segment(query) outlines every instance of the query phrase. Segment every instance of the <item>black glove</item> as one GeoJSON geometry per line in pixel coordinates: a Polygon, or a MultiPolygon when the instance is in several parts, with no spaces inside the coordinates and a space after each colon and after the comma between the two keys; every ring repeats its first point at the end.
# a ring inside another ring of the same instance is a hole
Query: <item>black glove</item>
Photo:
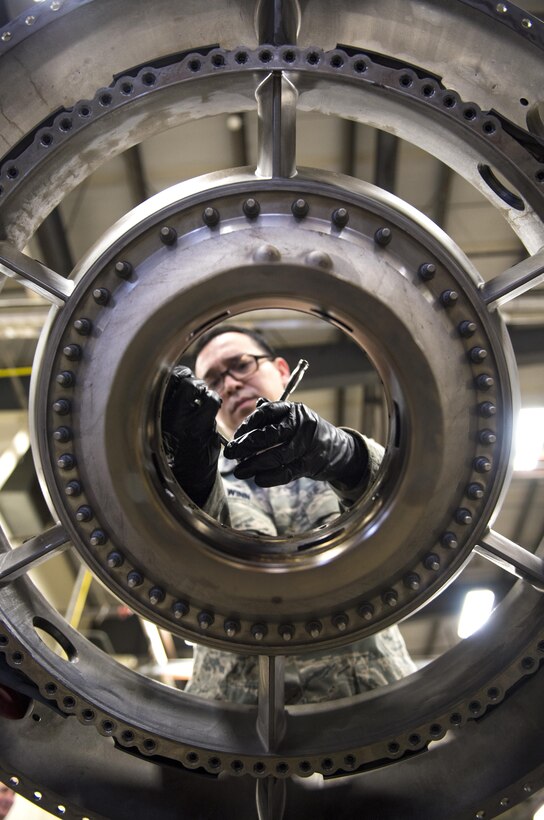
{"type": "Polygon", "coordinates": [[[197,379],[188,367],[178,366],[173,369],[166,391],[162,409],[162,428],[163,442],[168,462],[177,481],[191,499],[200,506],[204,504],[210,493],[216,477],[218,459],[220,452],[220,441],[216,426],[215,417],[222,403],[220,397],[208,388],[204,382],[197,379]]]}
{"type": "Polygon", "coordinates": [[[280,485],[303,476],[329,482],[341,490],[352,489],[363,479],[368,470],[368,453],[362,440],[324,420],[304,404],[285,402],[262,403],[240,426],[224,451],[225,457],[242,460],[233,472],[236,477],[242,479],[254,477],[257,485],[264,487],[280,485]]]}

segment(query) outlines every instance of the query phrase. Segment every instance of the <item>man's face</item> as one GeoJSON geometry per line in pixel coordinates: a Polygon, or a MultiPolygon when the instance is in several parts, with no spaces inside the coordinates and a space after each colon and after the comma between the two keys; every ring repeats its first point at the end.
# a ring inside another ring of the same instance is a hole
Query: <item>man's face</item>
{"type": "Polygon", "coordinates": [[[14,792],[6,786],[0,782],[0,820],[3,820],[8,814],[13,804],[14,800],[14,792]]]}
{"type": "MultiPolygon", "coordinates": [[[[243,420],[255,409],[257,398],[263,397],[269,400],[278,400],[290,375],[289,366],[284,359],[278,357],[274,359],[260,359],[258,369],[247,378],[240,381],[229,374],[225,376],[221,388],[217,391],[224,401],[217,417],[218,422],[225,430],[231,436],[243,420]]],[[[240,332],[227,332],[212,339],[202,350],[198,356],[195,367],[195,375],[205,381],[223,372],[242,354],[253,354],[261,357],[264,352],[252,338],[240,332]]]]}

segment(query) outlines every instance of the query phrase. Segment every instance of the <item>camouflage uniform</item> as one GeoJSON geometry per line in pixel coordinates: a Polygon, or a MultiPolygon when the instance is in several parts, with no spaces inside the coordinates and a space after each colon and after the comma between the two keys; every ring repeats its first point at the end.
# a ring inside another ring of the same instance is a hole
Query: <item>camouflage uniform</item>
{"type": "MultiPolygon", "coordinates": [[[[330,521],[361,494],[376,475],[383,456],[383,449],[373,441],[365,438],[369,456],[369,470],[362,484],[347,495],[342,492],[342,502],[329,484],[306,478],[297,479],[286,485],[269,488],[259,488],[253,480],[238,480],[233,476],[234,462],[221,457],[219,467],[222,483],[218,481],[205,510],[225,522],[225,493],[229,525],[237,529],[270,536],[299,533],[330,521]]],[[[286,658],[285,680],[286,703],[305,703],[325,701],[350,696],[398,680],[414,671],[415,667],[409,656],[397,626],[339,649],[286,658]]],[[[256,656],[244,656],[196,645],[193,677],[185,691],[213,699],[253,704],[257,703],[259,662],[256,656]]]]}

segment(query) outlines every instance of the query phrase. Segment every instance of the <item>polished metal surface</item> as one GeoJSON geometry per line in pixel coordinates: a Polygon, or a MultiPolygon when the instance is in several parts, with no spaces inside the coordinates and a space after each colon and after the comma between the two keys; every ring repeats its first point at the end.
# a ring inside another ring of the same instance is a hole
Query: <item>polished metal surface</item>
{"type": "MultiPolygon", "coordinates": [[[[0,682],[35,701],[19,721],[0,718],[0,766],[14,787],[45,800],[59,814],[120,817],[176,817],[279,816],[284,809],[282,781],[299,774],[286,788],[285,817],[350,817],[364,810],[385,817],[491,817],[542,783],[540,668],[544,650],[544,603],[540,591],[541,559],[489,530],[507,486],[517,385],[511,347],[497,306],[539,281],[544,240],[544,153],[540,130],[543,25],[509,4],[459,0],[275,3],[213,1],[207,4],[169,0],[66,0],[34,10],[0,31],[0,82],[2,88],[0,190],[3,270],[47,292],[53,305],[40,343],[32,389],[33,445],[44,492],[59,528],[28,546],[30,565],[68,539],[97,576],[138,613],[193,640],[263,656],[259,708],[205,701],[159,685],[118,665],[71,628],[18,571],[0,589],[0,682]],[[290,539],[256,539],[219,525],[190,505],[170,475],[160,447],[160,409],[167,371],[203,329],[230,315],[262,307],[292,307],[319,316],[353,337],[367,353],[385,385],[389,410],[387,451],[378,480],[356,507],[329,527],[290,539]],[[150,135],[189,119],[258,107],[261,124],[257,169],[227,170],[181,184],[153,198],[112,227],[65,281],[19,252],[55,204],[102,162],[150,135]],[[398,198],[354,179],[296,167],[296,111],[316,111],[351,118],[403,136],[451,166],[495,205],[526,246],[527,260],[486,283],[448,236],[398,198]],[[404,681],[348,700],[312,706],[282,707],[280,666],[283,654],[337,646],[376,631],[419,607],[454,577],[475,548],[515,568],[524,579],[497,608],[487,628],[404,681]],[[466,772],[490,745],[501,750],[472,787],[453,794],[445,774],[467,783],[466,772]],[[165,760],[183,765],[170,795],[158,773],[165,760]],[[180,788],[190,795],[186,807],[171,803],[180,788]],[[339,777],[323,787],[308,774],[339,777]],[[102,55],[78,71],[82,55],[102,55]],[[46,750],[58,738],[54,768],[46,750]],[[210,208],[220,216],[212,225],[202,216],[210,208]],[[191,769],[222,777],[202,781],[191,769]]],[[[17,564],[6,538],[2,538],[3,567],[17,564]]]]}

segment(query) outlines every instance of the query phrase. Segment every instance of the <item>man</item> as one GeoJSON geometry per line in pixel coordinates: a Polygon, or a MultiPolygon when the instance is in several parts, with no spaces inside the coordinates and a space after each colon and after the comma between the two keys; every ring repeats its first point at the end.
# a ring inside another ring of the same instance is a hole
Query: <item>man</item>
{"type": "MultiPolygon", "coordinates": [[[[277,401],[290,376],[289,366],[258,333],[231,325],[222,325],[203,336],[198,347],[194,376],[188,368],[175,368],[165,399],[162,422],[165,445],[174,476],[194,502],[232,527],[262,535],[287,535],[327,523],[358,498],[375,478],[384,452],[380,446],[355,431],[334,427],[303,404],[277,401]],[[231,440],[221,457],[216,419],[231,440]]],[[[396,626],[337,651],[327,650],[286,660],[286,703],[319,702],[352,695],[396,680],[415,671],[396,626]]],[[[258,688],[258,659],[197,646],[193,678],[186,691],[216,699],[256,703],[258,688]]]]}

